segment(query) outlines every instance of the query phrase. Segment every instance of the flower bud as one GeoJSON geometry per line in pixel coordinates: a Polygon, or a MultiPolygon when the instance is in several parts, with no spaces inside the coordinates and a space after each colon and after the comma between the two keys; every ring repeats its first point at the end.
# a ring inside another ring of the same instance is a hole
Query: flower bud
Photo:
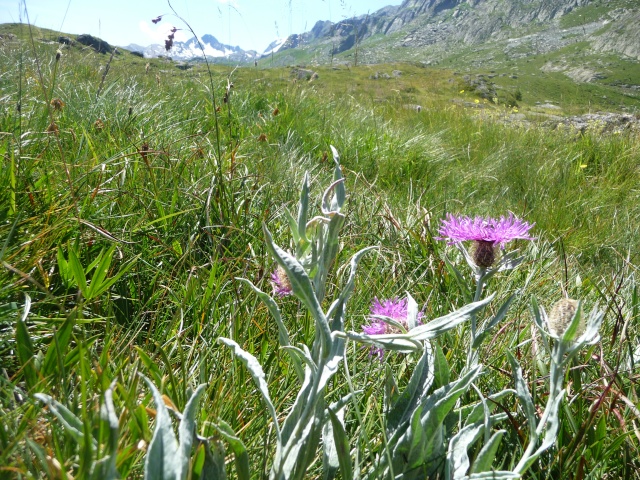
{"type": "Polygon", "coordinates": [[[293,292],[291,281],[290,281],[284,268],[278,265],[276,269],[271,276],[271,281],[273,285],[274,290],[274,294],[280,297],[291,295],[293,292]]]}
{"type": "MultiPolygon", "coordinates": [[[[578,301],[573,299],[563,298],[553,305],[550,312],[547,320],[549,329],[551,333],[559,338],[563,336],[571,323],[578,307],[578,301]]],[[[576,334],[576,338],[580,337],[584,332],[586,327],[584,318],[581,318],[576,334]]]]}

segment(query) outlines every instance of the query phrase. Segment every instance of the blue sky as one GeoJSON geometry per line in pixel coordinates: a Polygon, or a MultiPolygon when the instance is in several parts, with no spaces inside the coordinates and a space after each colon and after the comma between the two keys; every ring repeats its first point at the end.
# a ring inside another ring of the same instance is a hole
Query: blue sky
{"type": "MultiPolygon", "coordinates": [[[[339,21],[346,18],[375,11],[387,5],[399,5],[402,0],[170,0],[173,7],[188,22],[199,36],[206,34],[214,35],[219,41],[248,50],[264,51],[268,44],[275,39],[310,30],[317,20],[339,21]]],[[[124,46],[134,43],[144,46],[154,43],[162,43],[171,27],[185,28],[182,22],[173,15],[166,0],[0,0],[0,23],[27,21],[24,11],[25,4],[31,24],[73,34],[87,33],[98,36],[114,45],[124,46]],[[150,19],[166,14],[162,21],[155,26],[150,19]]],[[[192,35],[180,30],[176,35],[176,40],[185,40],[192,35]]]]}

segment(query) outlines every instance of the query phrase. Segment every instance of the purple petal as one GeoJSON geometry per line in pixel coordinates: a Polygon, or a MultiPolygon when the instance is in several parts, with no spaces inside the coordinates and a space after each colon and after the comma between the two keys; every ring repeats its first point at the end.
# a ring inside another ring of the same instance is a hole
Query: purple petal
{"type": "Polygon", "coordinates": [[[434,238],[438,240],[446,240],[449,244],[453,244],[465,241],[487,241],[499,244],[503,247],[505,243],[515,239],[519,239],[534,240],[528,232],[534,225],[516,218],[511,212],[508,217],[501,216],[499,220],[477,216],[473,218],[466,216],[455,216],[448,213],[446,219],[442,220],[442,224],[438,232],[442,236],[434,238]]]}

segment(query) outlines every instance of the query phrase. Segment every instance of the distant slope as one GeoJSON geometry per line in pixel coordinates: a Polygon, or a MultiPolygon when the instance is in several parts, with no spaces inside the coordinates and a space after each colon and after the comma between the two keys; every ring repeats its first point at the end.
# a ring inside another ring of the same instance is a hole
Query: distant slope
{"type": "Polygon", "coordinates": [[[392,61],[397,59],[437,62],[464,53],[465,49],[477,46],[488,47],[519,57],[556,51],[576,42],[587,42],[586,49],[593,52],[611,52],[640,60],[640,2],[635,0],[406,0],[400,6],[386,7],[373,13],[334,23],[326,21],[318,22],[309,32],[290,36],[280,49],[280,53],[295,49],[306,53],[307,58],[322,64],[337,55],[357,56],[360,62],[375,63],[392,61]]]}

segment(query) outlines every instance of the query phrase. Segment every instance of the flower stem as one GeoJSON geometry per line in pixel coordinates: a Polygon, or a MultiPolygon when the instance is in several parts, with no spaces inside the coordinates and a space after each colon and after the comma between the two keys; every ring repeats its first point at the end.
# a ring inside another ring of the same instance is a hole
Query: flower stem
{"type": "MultiPolygon", "coordinates": [[[[471,314],[470,323],[471,336],[470,341],[466,367],[470,368],[478,364],[478,354],[477,350],[474,346],[477,334],[477,322],[476,313],[471,314]]],[[[473,302],[479,301],[482,295],[487,269],[479,266],[476,275],[476,289],[473,302]]]]}
{"type": "Polygon", "coordinates": [[[526,449],[513,472],[522,475],[529,467],[534,459],[538,457],[542,452],[554,445],[557,437],[557,426],[552,426],[559,423],[558,417],[559,411],[558,397],[562,395],[564,375],[566,368],[568,364],[568,360],[565,356],[565,349],[563,343],[557,342],[553,347],[551,358],[550,373],[549,395],[546,407],[535,430],[532,434],[526,449]],[[543,445],[534,452],[536,445],[544,432],[545,437],[543,445]],[[547,441],[548,436],[553,436],[552,442],[547,441]],[[550,419],[556,420],[549,425],[550,419]]]}

